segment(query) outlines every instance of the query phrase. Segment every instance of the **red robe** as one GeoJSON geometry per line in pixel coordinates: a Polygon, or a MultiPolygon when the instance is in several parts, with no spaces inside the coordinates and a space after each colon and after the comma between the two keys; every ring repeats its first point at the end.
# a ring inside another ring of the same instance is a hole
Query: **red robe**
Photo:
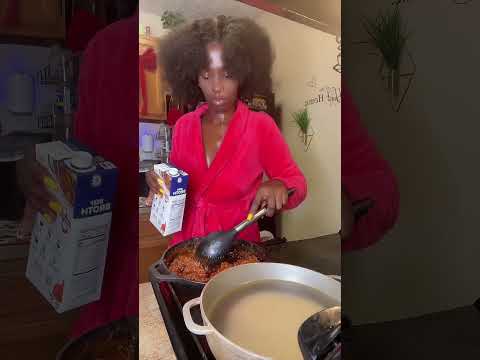
{"type": "Polygon", "coordinates": [[[347,251],[363,249],[379,241],[394,225],[398,217],[399,201],[399,196],[396,178],[389,165],[380,154],[361,123],[360,115],[346,87],[342,86],[341,148],[342,160],[341,158],[342,185],[351,201],[361,200],[369,197],[376,202],[366,215],[360,218],[353,230],[351,236],[342,242],[342,250],[347,251]]]}
{"type": "Polygon", "coordinates": [[[96,35],[89,44],[84,54],[81,70],[79,88],[79,106],[75,118],[75,128],[74,137],[114,163],[118,167],[119,173],[116,197],[112,215],[112,222],[101,299],[82,308],[80,316],[73,329],[73,337],[78,336],[94,328],[125,316],[138,315],[138,135],[138,13],[128,19],[119,21],[107,27],[96,35]]]}
{"type": "MultiPolygon", "coordinates": [[[[230,123],[222,144],[210,166],[207,168],[206,157],[202,137],[201,116],[209,108],[207,103],[179,119],[174,128],[172,143],[171,163],[190,174],[187,192],[187,200],[182,231],[173,236],[172,245],[192,237],[203,236],[211,232],[230,229],[245,219],[258,188],[261,184],[265,172],[269,178],[282,181],[287,188],[295,188],[296,192],[290,198],[285,208],[289,209],[297,206],[306,198],[307,184],[304,176],[295,162],[285,141],[273,119],[265,113],[250,111],[243,102],[238,101],[237,108],[230,123]]],[[[260,241],[258,226],[254,225],[241,232],[238,237],[255,242],[260,241]]]]}

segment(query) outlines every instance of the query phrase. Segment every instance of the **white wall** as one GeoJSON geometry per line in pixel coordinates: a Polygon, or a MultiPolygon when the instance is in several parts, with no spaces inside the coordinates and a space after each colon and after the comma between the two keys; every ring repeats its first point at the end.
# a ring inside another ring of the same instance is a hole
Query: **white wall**
{"type": "Polygon", "coordinates": [[[480,274],[477,200],[480,196],[480,180],[478,136],[480,132],[480,113],[478,105],[478,66],[480,58],[477,36],[480,32],[478,18],[480,3],[475,1],[465,6],[454,5],[450,0],[431,2],[411,1],[401,7],[411,31],[411,37],[408,44],[417,65],[417,73],[409,93],[399,113],[393,113],[377,76],[378,59],[368,54],[368,49],[361,45],[354,45],[350,42],[367,39],[360,25],[360,15],[376,15],[381,6],[387,6],[392,2],[376,0],[362,3],[363,12],[359,14],[357,1],[343,2],[343,74],[359,107],[364,123],[398,176],[401,197],[400,216],[397,227],[378,244],[366,250],[342,256],[344,281],[342,306],[352,317],[355,324],[398,319],[472,304],[480,295],[480,274]]]}
{"type": "Polygon", "coordinates": [[[283,113],[282,130],[296,161],[304,172],[308,182],[309,192],[307,200],[298,208],[282,216],[282,234],[291,240],[299,240],[338,232],[340,225],[340,104],[335,101],[328,101],[326,87],[340,88],[340,74],[331,69],[337,61],[338,48],[334,36],[280,17],[233,0],[221,0],[209,1],[203,0],[189,1],[165,0],[154,2],[150,0],[143,0],[140,4],[140,22],[143,26],[150,25],[155,36],[154,24],[159,22],[160,16],[164,10],[180,11],[189,19],[212,16],[220,14],[251,17],[264,27],[270,35],[276,55],[273,74],[276,103],[281,104],[283,113]],[[296,128],[291,125],[291,113],[301,109],[309,98],[318,98],[319,94],[324,95],[325,101],[308,106],[311,115],[316,135],[311,144],[309,151],[305,152],[296,128]],[[314,77],[317,81],[316,88],[307,85],[314,77]]]}
{"type": "Polygon", "coordinates": [[[334,36],[292,21],[261,11],[261,15],[255,20],[269,32],[276,55],[273,73],[276,102],[282,105],[282,131],[289,145],[295,159],[307,178],[309,193],[303,205],[282,215],[282,233],[287,239],[296,240],[305,239],[338,232],[340,225],[340,102],[327,100],[328,92],[333,96],[336,87],[339,96],[340,74],[332,69],[337,60],[338,49],[334,36]],[[294,126],[290,114],[303,108],[308,99],[317,99],[323,95],[324,102],[315,103],[307,107],[312,119],[312,125],[316,133],[307,152],[298,134],[298,128],[294,126]],[[316,87],[312,87],[312,79],[316,79],[316,87]]]}

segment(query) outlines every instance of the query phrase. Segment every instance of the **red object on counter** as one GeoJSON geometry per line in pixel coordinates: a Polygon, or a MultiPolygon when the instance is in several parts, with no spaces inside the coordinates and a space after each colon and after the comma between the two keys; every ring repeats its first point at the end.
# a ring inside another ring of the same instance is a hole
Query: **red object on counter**
{"type": "Polygon", "coordinates": [[[157,62],[156,55],[153,49],[149,47],[143,54],[139,56],[139,74],[140,86],[142,98],[142,106],[140,112],[142,115],[146,115],[148,112],[148,92],[146,86],[146,76],[145,71],[154,71],[157,66],[157,62]]]}
{"type": "MultiPolygon", "coordinates": [[[[211,232],[231,229],[246,218],[257,190],[262,183],[264,171],[270,178],[282,181],[287,188],[295,188],[296,192],[290,196],[285,208],[289,209],[297,206],[306,198],[307,184],[304,176],[292,157],[288,146],[273,119],[265,113],[251,111],[243,102],[238,101],[236,110],[230,122],[222,144],[211,165],[207,166],[202,138],[201,116],[208,110],[208,104],[201,105],[194,111],[186,114],[177,122],[173,132],[170,162],[189,174],[189,182],[182,231],[173,235],[172,245],[192,237],[203,236],[211,232]]],[[[249,241],[260,242],[258,225],[254,224],[240,233],[239,237],[249,241]]]]}
{"type": "Polygon", "coordinates": [[[139,163],[138,150],[138,101],[138,9],[134,16],[111,24],[97,34],[90,42],[84,54],[79,82],[79,105],[75,120],[75,139],[88,146],[101,155],[110,160],[118,167],[119,175],[116,196],[112,213],[112,222],[102,289],[101,299],[83,307],[79,318],[74,325],[72,336],[77,337],[93,329],[123,317],[138,316],[138,185],[139,181],[138,170],[139,163]]]}
{"type": "Polygon", "coordinates": [[[351,236],[342,242],[342,250],[347,251],[363,249],[379,241],[393,226],[397,220],[399,208],[399,194],[395,176],[389,165],[376,149],[366,130],[361,123],[360,115],[347,88],[342,83],[341,126],[341,157],[342,184],[351,202],[368,198],[374,200],[374,205],[365,216],[361,217],[355,225],[351,236]]]}

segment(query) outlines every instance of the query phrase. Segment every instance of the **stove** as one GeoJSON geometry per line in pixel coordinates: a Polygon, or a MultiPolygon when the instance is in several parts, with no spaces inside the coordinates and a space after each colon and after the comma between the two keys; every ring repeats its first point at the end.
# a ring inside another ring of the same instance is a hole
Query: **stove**
{"type": "MultiPolygon", "coordinates": [[[[187,301],[200,296],[202,289],[189,288],[181,285],[164,282],[151,282],[174,351],[178,360],[216,360],[208,346],[205,336],[198,336],[190,332],[186,327],[183,319],[182,308],[187,301]]],[[[269,261],[291,264],[303,267],[329,275],[340,275],[341,267],[341,257],[340,238],[336,235],[328,236],[305,240],[288,242],[284,239],[271,239],[266,246],[269,254],[269,261]]],[[[199,324],[203,324],[199,307],[194,307],[192,311],[192,319],[199,324]]]]}

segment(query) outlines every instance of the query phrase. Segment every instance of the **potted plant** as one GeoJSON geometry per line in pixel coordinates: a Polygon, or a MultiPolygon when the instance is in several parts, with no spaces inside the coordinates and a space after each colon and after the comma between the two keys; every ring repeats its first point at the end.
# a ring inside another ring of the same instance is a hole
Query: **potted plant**
{"type": "Polygon", "coordinates": [[[306,107],[302,109],[293,113],[292,116],[294,122],[298,128],[298,133],[301,138],[305,146],[305,151],[307,151],[314,135],[313,127],[312,129],[311,124],[311,120],[310,116],[306,107]]]}
{"type": "Polygon", "coordinates": [[[383,59],[383,64],[387,69],[387,87],[392,90],[394,97],[399,95],[400,64],[406,41],[408,36],[405,29],[398,5],[395,5],[393,9],[382,12],[374,19],[365,19],[363,23],[364,27],[370,38],[370,42],[379,50],[383,59]]]}

